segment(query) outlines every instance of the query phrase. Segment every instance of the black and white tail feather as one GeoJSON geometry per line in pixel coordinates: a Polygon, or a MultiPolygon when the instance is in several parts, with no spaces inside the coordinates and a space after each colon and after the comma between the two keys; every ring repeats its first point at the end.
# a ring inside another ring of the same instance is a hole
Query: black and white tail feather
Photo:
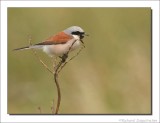
{"type": "Polygon", "coordinates": [[[43,45],[29,45],[31,46],[27,46],[19,48],[14,49],[14,51],[22,50],[33,49],[42,49],[43,45]]]}

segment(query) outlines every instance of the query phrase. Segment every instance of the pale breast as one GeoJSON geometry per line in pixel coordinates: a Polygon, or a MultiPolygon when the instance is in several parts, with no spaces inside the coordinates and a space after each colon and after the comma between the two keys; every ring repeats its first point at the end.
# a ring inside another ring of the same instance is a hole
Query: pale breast
{"type": "Polygon", "coordinates": [[[45,45],[43,48],[43,51],[49,55],[51,56],[56,55],[56,56],[60,56],[68,52],[70,47],[72,46],[71,51],[75,50],[76,49],[80,46],[80,41],[77,39],[76,41],[75,39],[73,40],[71,40],[64,44],[49,45],[45,45]],[[73,44],[74,40],[75,41],[75,43],[73,44]]]}

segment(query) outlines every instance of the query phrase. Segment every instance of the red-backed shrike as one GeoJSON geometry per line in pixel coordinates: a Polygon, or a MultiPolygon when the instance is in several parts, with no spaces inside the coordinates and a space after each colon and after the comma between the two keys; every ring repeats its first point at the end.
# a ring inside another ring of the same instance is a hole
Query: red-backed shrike
{"type": "Polygon", "coordinates": [[[20,48],[14,49],[16,50],[33,49],[41,49],[46,53],[51,56],[61,56],[69,51],[70,48],[71,51],[78,48],[83,42],[82,40],[86,34],[85,33],[83,29],[77,26],[73,26],[71,27],[70,27],[61,32],[57,33],[57,34],[50,37],[44,41],[40,43],[35,44],[33,45],[20,48]]]}

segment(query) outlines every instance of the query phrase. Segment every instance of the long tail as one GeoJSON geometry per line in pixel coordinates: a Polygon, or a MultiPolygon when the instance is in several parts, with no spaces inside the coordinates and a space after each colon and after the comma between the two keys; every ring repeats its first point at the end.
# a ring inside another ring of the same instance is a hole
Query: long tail
{"type": "Polygon", "coordinates": [[[20,50],[33,49],[38,49],[42,48],[42,45],[30,45],[32,46],[28,46],[19,48],[13,49],[15,51],[20,50]]]}
{"type": "Polygon", "coordinates": [[[31,47],[28,46],[24,47],[13,49],[14,51],[19,50],[30,49],[30,48],[31,47]]]}

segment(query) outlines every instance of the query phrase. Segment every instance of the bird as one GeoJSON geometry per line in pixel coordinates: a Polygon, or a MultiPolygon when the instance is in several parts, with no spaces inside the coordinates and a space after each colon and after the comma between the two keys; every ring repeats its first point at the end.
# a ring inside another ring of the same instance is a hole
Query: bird
{"type": "Polygon", "coordinates": [[[51,57],[55,56],[59,56],[59,57],[67,53],[69,50],[72,51],[80,47],[82,43],[84,43],[82,39],[86,36],[88,36],[88,34],[86,34],[82,28],[78,26],[72,26],[62,31],[57,33],[57,34],[51,36],[45,40],[39,43],[37,43],[33,45],[23,47],[15,49],[14,49],[15,51],[31,49],[40,49],[42,50],[51,57]]]}

